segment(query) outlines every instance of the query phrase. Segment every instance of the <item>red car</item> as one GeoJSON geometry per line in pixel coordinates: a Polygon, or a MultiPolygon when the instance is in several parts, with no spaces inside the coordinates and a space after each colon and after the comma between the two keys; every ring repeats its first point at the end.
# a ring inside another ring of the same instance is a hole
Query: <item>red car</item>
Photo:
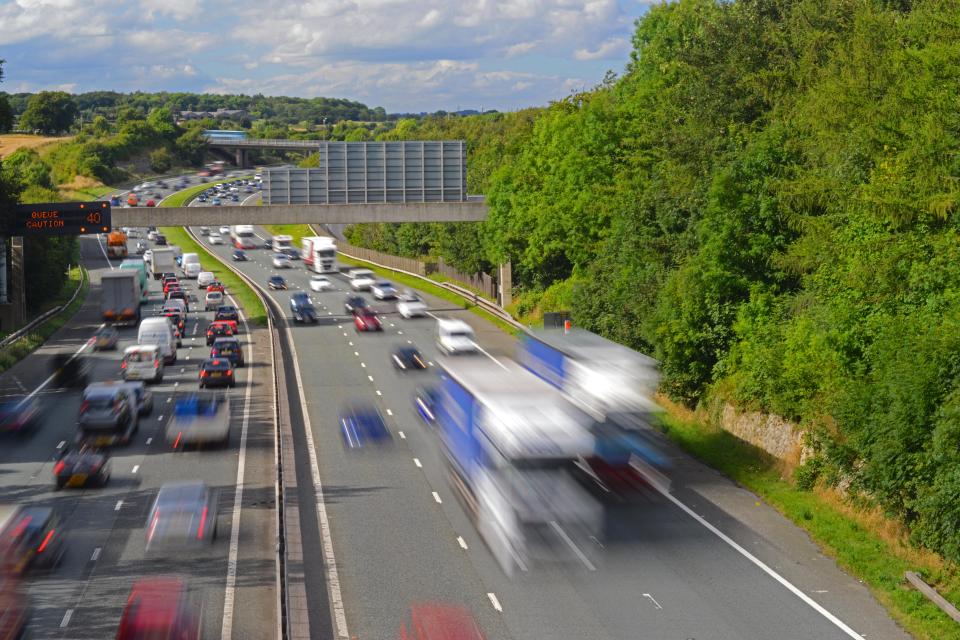
{"type": "Polygon", "coordinates": [[[219,292],[224,293],[225,291],[224,286],[220,281],[215,281],[209,285],[206,290],[208,292],[219,292]]]}
{"type": "Polygon", "coordinates": [[[166,294],[168,293],[170,289],[180,289],[181,287],[179,281],[175,280],[168,280],[164,281],[163,288],[163,293],[166,294]]]}
{"type": "Polygon", "coordinates": [[[367,331],[382,331],[382,324],[376,312],[368,307],[354,310],[353,317],[356,332],[367,331]]]}
{"type": "Polygon", "coordinates": [[[157,205],[156,204],[155,200],[151,199],[148,199],[145,205],[147,207],[154,207],[157,205]]]}
{"type": "Polygon", "coordinates": [[[399,635],[400,640],[485,640],[478,625],[467,609],[459,606],[433,603],[415,605],[410,608],[409,625],[405,624],[401,627],[399,635]]]}
{"type": "Polygon", "coordinates": [[[124,610],[116,636],[116,640],[141,640],[147,638],[159,638],[183,640],[198,640],[200,636],[200,617],[190,601],[187,586],[183,580],[176,578],[143,579],[134,584],[124,610]]]}
{"type": "Polygon", "coordinates": [[[230,322],[226,321],[218,321],[210,324],[206,332],[206,340],[207,346],[211,346],[218,337],[231,337],[235,334],[230,322]]]}

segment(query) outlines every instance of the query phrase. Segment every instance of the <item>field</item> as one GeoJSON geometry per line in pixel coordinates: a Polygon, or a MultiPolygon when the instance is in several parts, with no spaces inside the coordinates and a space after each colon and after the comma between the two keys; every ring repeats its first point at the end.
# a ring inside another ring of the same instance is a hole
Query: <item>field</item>
{"type": "Polygon", "coordinates": [[[25,147],[30,148],[38,148],[52,143],[69,141],[73,137],[55,137],[25,134],[4,134],[0,136],[0,158],[12,153],[18,149],[25,147]]]}

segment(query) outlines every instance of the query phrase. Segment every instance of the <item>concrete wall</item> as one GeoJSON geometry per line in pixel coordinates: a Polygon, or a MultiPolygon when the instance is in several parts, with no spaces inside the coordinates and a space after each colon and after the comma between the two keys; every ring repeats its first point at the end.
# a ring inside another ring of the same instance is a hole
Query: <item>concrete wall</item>
{"type": "Polygon", "coordinates": [[[719,424],[725,430],[774,456],[791,464],[803,463],[813,453],[803,443],[804,433],[799,426],[777,415],[751,411],[741,411],[725,401],[719,408],[719,424]]]}
{"type": "Polygon", "coordinates": [[[487,206],[483,200],[473,200],[465,202],[291,205],[273,205],[254,207],[236,205],[215,207],[112,208],[112,223],[114,227],[170,226],[252,224],[332,224],[420,222],[465,222],[482,221],[487,218],[487,206]]]}

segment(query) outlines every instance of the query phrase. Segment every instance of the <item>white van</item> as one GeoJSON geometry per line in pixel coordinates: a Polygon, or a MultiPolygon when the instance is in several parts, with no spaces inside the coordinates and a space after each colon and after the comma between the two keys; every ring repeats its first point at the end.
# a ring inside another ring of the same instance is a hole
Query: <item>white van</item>
{"type": "Polygon", "coordinates": [[[134,345],[127,348],[124,352],[121,368],[124,380],[140,380],[158,383],[162,381],[164,373],[164,365],[159,346],[152,345],[134,345]]]}
{"type": "Polygon", "coordinates": [[[140,324],[138,335],[138,345],[157,345],[166,364],[176,363],[177,359],[177,348],[173,328],[166,316],[143,319],[140,324]]]}
{"type": "Polygon", "coordinates": [[[186,270],[187,265],[192,264],[199,264],[200,262],[199,257],[197,253],[184,253],[181,259],[181,269],[186,270]]]}
{"type": "Polygon", "coordinates": [[[194,279],[198,278],[202,268],[200,264],[198,262],[194,263],[187,263],[183,265],[183,271],[185,278],[190,279],[194,279]]]}
{"type": "Polygon", "coordinates": [[[224,300],[223,293],[218,291],[210,291],[206,293],[205,300],[205,310],[208,311],[212,310],[215,311],[224,304],[224,300]]]}
{"type": "Polygon", "coordinates": [[[439,319],[437,325],[437,348],[446,355],[454,355],[468,353],[476,353],[478,350],[473,329],[465,321],[453,319],[439,319]]]}

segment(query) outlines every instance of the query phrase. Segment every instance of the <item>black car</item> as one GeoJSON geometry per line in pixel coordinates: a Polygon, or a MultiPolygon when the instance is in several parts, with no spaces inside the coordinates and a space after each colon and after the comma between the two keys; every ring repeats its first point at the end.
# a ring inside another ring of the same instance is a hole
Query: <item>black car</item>
{"type": "Polygon", "coordinates": [[[317,311],[308,294],[301,292],[297,292],[291,297],[290,304],[290,308],[295,322],[303,322],[316,323],[318,319],[317,311]]]}
{"type": "Polygon", "coordinates": [[[287,285],[283,277],[275,275],[270,277],[268,284],[269,287],[274,290],[287,290],[287,285]]]}
{"type": "Polygon", "coordinates": [[[59,515],[52,507],[36,506],[20,508],[9,525],[8,537],[4,542],[9,550],[6,560],[8,567],[16,573],[22,574],[33,568],[51,569],[57,565],[63,557],[65,550],[63,527],[59,515]]]}
{"type": "Polygon", "coordinates": [[[214,321],[225,320],[239,322],[239,313],[235,306],[225,305],[218,307],[214,317],[214,321]]]}
{"type": "Polygon", "coordinates": [[[347,313],[352,313],[360,309],[366,308],[368,305],[367,301],[362,296],[356,295],[348,295],[345,300],[344,306],[347,313]]]}
{"type": "Polygon", "coordinates": [[[221,358],[217,357],[213,357],[204,361],[201,366],[199,376],[199,384],[200,388],[206,388],[218,386],[235,387],[234,365],[232,361],[226,357],[221,358]]]}
{"type": "Polygon", "coordinates": [[[248,258],[244,250],[240,249],[235,249],[232,254],[232,259],[235,261],[247,261],[248,258]]]}
{"type": "Polygon", "coordinates": [[[268,250],[272,250],[272,239],[268,238],[264,240],[263,247],[263,248],[268,250]]]}
{"type": "Polygon", "coordinates": [[[167,244],[167,239],[165,235],[161,234],[157,234],[156,237],[155,244],[158,246],[166,246],[167,244]]]}
{"type": "Polygon", "coordinates": [[[296,248],[290,247],[285,248],[281,249],[281,253],[285,254],[292,260],[300,260],[300,252],[296,248]]]}
{"type": "Polygon", "coordinates": [[[242,348],[237,338],[217,338],[212,345],[209,358],[214,359],[227,359],[236,367],[240,367],[244,366],[244,357],[242,348]]]}
{"type": "Polygon", "coordinates": [[[109,455],[106,450],[84,445],[75,449],[65,446],[61,451],[58,462],[54,466],[53,471],[57,488],[94,486],[103,487],[109,482],[110,475],[109,455]]]}
{"type": "Polygon", "coordinates": [[[394,368],[404,371],[415,370],[422,370],[428,367],[426,360],[414,346],[402,346],[395,349],[391,355],[394,368]]]}

